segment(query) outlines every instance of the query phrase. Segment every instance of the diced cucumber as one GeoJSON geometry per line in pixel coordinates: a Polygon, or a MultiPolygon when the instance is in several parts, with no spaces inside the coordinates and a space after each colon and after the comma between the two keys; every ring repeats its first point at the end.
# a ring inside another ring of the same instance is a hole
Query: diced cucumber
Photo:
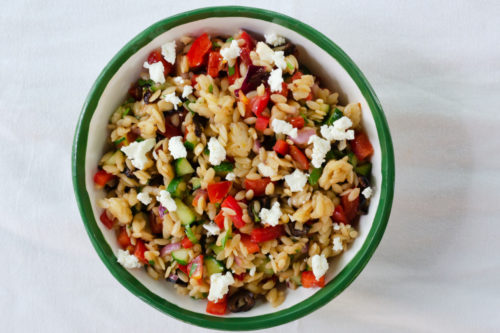
{"type": "Polygon", "coordinates": [[[228,66],[228,76],[231,76],[235,74],[235,67],[233,66],[228,66]]]}
{"type": "Polygon", "coordinates": [[[195,235],[193,231],[189,225],[185,225],[185,231],[186,235],[190,241],[194,244],[198,243],[198,240],[195,235]]]}
{"type": "Polygon", "coordinates": [[[232,163],[228,162],[222,162],[218,165],[213,166],[214,171],[217,172],[230,172],[234,169],[234,165],[232,163]]]}
{"type": "Polygon", "coordinates": [[[258,272],[262,272],[266,275],[273,275],[274,273],[273,269],[271,268],[266,268],[267,263],[271,262],[269,258],[267,258],[263,260],[262,261],[259,265],[257,265],[256,269],[258,272]]]}
{"type": "Polygon", "coordinates": [[[107,160],[102,163],[105,165],[115,165],[118,159],[120,159],[122,156],[122,154],[120,150],[118,150],[114,152],[107,160]]]}
{"type": "Polygon", "coordinates": [[[193,188],[191,189],[195,190],[201,188],[201,179],[197,177],[193,177],[192,179],[191,177],[191,181],[193,188]]]}
{"type": "Polygon", "coordinates": [[[175,160],[175,171],[177,176],[182,176],[194,173],[195,170],[194,170],[189,162],[186,158],[182,158],[175,160]]]}
{"type": "Polygon", "coordinates": [[[179,249],[172,252],[172,258],[180,264],[183,265],[187,265],[189,261],[189,251],[186,249],[179,249]]]}
{"type": "Polygon", "coordinates": [[[195,144],[189,141],[185,141],[184,144],[184,145],[186,148],[187,149],[192,151],[193,149],[194,151],[195,144]]]}
{"type": "Polygon", "coordinates": [[[310,174],[309,179],[310,186],[311,185],[313,186],[317,184],[319,179],[321,176],[322,172],[322,168],[315,168],[315,170],[314,168],[310,174]]]}
{"type": "Polygon", "coordinates": [[[192,210],[178,198],[176,198],[175,201],[177,208],[176,212],[183,225],[188,225],[195,221],[196,217],[196,216],[193,210],[192,210]]]}
{"type": "Polygon", "coordinates": [[[330,105],[326,104],[321,104],[319,109],[327,114],[330,112],[330,105]]]}
{"type": "Polygon", "coordinates": [[[301,277],[299,276],[293,276],[289,278],[291,279],[290,280],[296,284],[297,286],[301,286],[302,285],[301,281],[301,277]]]}
{"type": "Polygon", "coordinates": [[[368,176],[371,172],[372,166],[372,164],[368,162],[366,163],[365,163],[356,167],[355,168],[355,172],[360,175],[364,176],[368,176]]]}
{"type": "Polygon", "coordinates": [[[356,168],[358,161],[358,160],[356,156],[353,152],[350,152],[348,155],[348,162],[355,168],[356,168]]]}
{"type": "Polygon", "coordinates": [[[337,108],[335,108],[330,114],[327,119],[326,122],[327,125],[332,125],[333,123],[334,122],[339,119],[343,116],[343,114],[341,110],[337,108]]]}
{"type": "Polygon", "coordinates": [[[338,160],[342,158],[346,155],[344,152],[340,151],[335,148],[333,149],[332,149],[327,153],[325,158],[327,162],[328,160],[334,159],[338,160]]]}
{"type": "Polygon", "coordinates": [[[213,251],[217,256],[223,249],[223,247],[222,246],[218,246],[214,243],[212,244],[211,244],[209,248],[213,250],[213,251]]]}
{"type": "Polygon", "coordinates": [[[204,262],[207,269],[207,272],[208,276],[209,276],[216,273],[221,273],[225,270],[223,264],[214,258],[210,256],[206,256],[204,259],[204,262]]]}
{"type": "Polygon", "coordinates": [[[169,184],[167,188],[167,190],[173,197],[177,197],[178,198],[182,197],[186,190],[187,186],[186,182],[184,182],[182,178],[174,178],[169,184]]]}
{"type": "Polygon", "coordinates": [[[222,248],[225,248],[225,246],[227,242],[227,240],[231,238],[232,237],[232,233],[231,230],[226,230],[225,233],[224,238],[222,240],[222,248]]]}

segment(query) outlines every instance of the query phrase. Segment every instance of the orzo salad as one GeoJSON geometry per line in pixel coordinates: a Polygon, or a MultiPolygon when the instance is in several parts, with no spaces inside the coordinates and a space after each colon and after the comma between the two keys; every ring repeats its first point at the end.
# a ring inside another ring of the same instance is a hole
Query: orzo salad
{"type": "Polygon", "coordinates": [[[341,106],[338,94],[322,86],[318,78],[299,62],[297,48],[284,38],[273,33],[265,35],[264,42],[256,39],[243,30],[229,37],[203,35],[171,41],[152,51],[143,64],[143,72],[130,89],[126,100],[113,113],[108,124],[110,144],[109,150],[101,159],[93,182],[105,191],[105,198],[97,202],[103,210],[100,219],[106,228],[114,230],[120,248],[117,253],[118,262],[128,269],[144,269],[153,279],[171,282],[179,293],[205,301],[207,313],[219,315],[250,310],[259,301],[267,301],[277,307],[283,302],[288,289],[323,287],[329,266],[328,259],[342,254],[358,235],[356,227],[360,215],[367,213],[372,191],[370,157],[374,151],[361,125],[361,105],[356,102],[341,106]]]}

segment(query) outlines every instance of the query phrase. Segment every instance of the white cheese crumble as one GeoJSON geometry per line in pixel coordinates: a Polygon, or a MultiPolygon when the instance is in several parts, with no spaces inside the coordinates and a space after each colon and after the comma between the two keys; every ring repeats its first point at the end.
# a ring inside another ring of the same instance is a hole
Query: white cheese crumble
{"type": "Polygon", "coordinates": [[[250,269],[249,274],[250,276],[254,276],[256,271],[256,266],[254,266],[250,269]]]}
{"type": "Polygon", "coordinates": [[[142,203],[147,206],[148,205],[151,203],[152,199],[149,194],[150,193],[141,192],[137,194],[137,200],[141,202],[142,203]]]}
{"type": "Polygon", "coordinates": [[[120,249],[119,248],[117,255],[117,261],[124,267],[128,269],[139,268],[142,266],[138,259],[135,255],[132,255],[127,251],[120,249]]]}
{"type": "Polygon", "coordinates": [[[262,222],[260,223],[266,223],[272,226],[275,226],[279,224],[279,220],[282,215],[282,212],[280,208],[280,204],[279,202],[275,202],[271,208],[271,209],[262,208],[260,211],[259,216],[262,222]]]}
{"type": "Polygon", "coordinates": [[[219,235],[221,230],[220,229],[217,224],[216,224],[212,222],[208,224],[203,224],[203,228],[208,231],[208,236],[214,235],[219,235]]]}
{"type": "Polygon", "coordinates": [[[343,246],[341,240],[339,239],[341,238],[337,236],[333,238],[333,251],[336,252],[343,250],[343,246]]]}
{"type": "Polygon", "coordinates": [[[272,123],[271,124],[273,131],[277,134],[284,134],[288,135],[293,138],[297,138],[297,129],[295,128],[289,123],[285,121],[277,119],[273,119],[272,123]]]}
{"type": "Polygon", "coordinates": [[[271,92],[281,92],[282,90],[282,86],[283,80],[281,67],[276,69],[272,70],[268,79],[268,83],[270,87],[271,92]]]}
{"type": "Polygon", "coordinates": [[[148,156],[147,158],[146,153],[150,151],[154,146],[156,142],[154,138],[150,138],[143,141],[138,142],[136,141],[128,145],[121,148],[121,151],[124,152],[131,161],[132,165],[138,169],[142,170],[145,166],[148,161],[148,156]]]}
{"type": "Polygon", "coordinates": [[[309,139],[308,144],[314,143],[313,144],[312,161],[312,165],[316,168],[320,168],[322,164],[325,160],[326,155],[330,150],[331,149],[330,142],[317,136],[318,135],[312,135],[309,139]]]}
{"type": "Polygon", "coordinates": [[[226,176],[225,179],[229,181],[234,181],[236,177],[234,173],[233,172],[229,172],[226,176]]]}
{"type": "Polygon", "coordinates": [[[209,162],[213,165],[219,165],[226,157],[226,151],[222,145],[220,143],[215,137],[211,137],[208,143],[208,148],[210,153],[209,156],[209,162]]]}
{"type": "Polygon", "coordinates": [[[180,76],[178,76],[173,79],[176,84],[179,85],[183,84],[184,83],[184,79],[180,76]]]}
{"type": "Polygon", "coordinates": [[[173,64],[175,63],[176,57],[176,45],[175,41],[171,41],[161,46],[161,52],[164,58],[168,63],[173,64]]]}
{"type": "Polygon", "coordinates": [[[144,62],[143,67],[149,70],[149,73],[150,79],[157,83],[161,84],[165,83],[164,68],[163,63],[161,61],[151,64],[147,63],[149,62],[144,62]]]}
{"type": "Polygon", "coordinates": [[[285,181],[290,188],[291,192],[298,192],[303,190],[305,185],[307,182],[309,174],[304,173],[298,169],[294,169],[296,170],[291,174],[285,176],[285,181]]]}
{"type": "Polygon", "coordinates": [[[175,159],[183,158],[187,157],[187,151],[184,145],[182,140],[183,140],[182,136],[176,136],[171,138],[170,138],[168,142],[168,148],[172,157],[175,159]]]}
{"type": "Polygon", "coordinates": [[[337,223],[333,223],[333,230],[335,231],[339,231],[340,229],[340,225],[337,223]]]}
{"type": "Polygon", "coordinates": [[[287,63],[284,56],[284,52],[282,51],[278,51],[274,52],[273,58],[275,65],[279,68],[283,70],[285,70],[287,66],[287,63]]]}
{"type": "Polygon", "coordinates": [[[177,210],[177,206],[174,199],[173,200],[169,192],[165,190],[160,190],[160,195],[156,197],[156,198],[167,211],[175,211],[177,210]]]}
{"type": "Polygon", "coordinates": [[[311,259],[312,270],[315,277],[318,280],[326,273],[329,267],[326,257],[322,254],[322,255],[315,254],[311,259]]]}
{"type": "Polygon", "coordinates": [[[225,294],[227,294],[229,290],[229,286],[235,282],[231,272],[226,272],[225,275],[218,273],[212,274],[210,277],[210,286],[208,298],[209,301],[215,302],[218,300],[223,298],[225,294]]]}
{"type": "Polygon", "coordinates": [[[240,55],[241,51],[237,41],[233,39],[229,47],[223,48],[220,50],[220,54],[223,58],[225,60],[229,62],[235,59],[240,55]]]}
{"type": "Polygon", "coordinates": [[[256,48],[256,52],[259,56],[260,60],[271,63],[272,64],[274,60],[273,58],[274,56],[274,52],[266,43],[262,42],[258,42],[256,48]]]}
{"type": "Polygon", "coordinates": [[[259,163],[257,167],[262,176],[267,177],[272,177],[276,175],[275,170],[271,167],[263,163],[259,163]]]}
{"type": "Polygon", "coordinates": [[[372,188],[370,187],[365,188],[362,192],[361,192],[363,196],[367,199],[368,199],[372,196],[373,192],[372,188]]]}
{"type": "Polygon", "coordinates": [[[167,102],[168,102],[172,103],[175,110],[179,109],[178,108],[178,105],[183,102],[176,96],[175,92],[174,92],[167,94],[163,96],[163,99],[167,102]]]}
{"type": "Polygon", "coordinates": [[[321,135],[326,139],[331,141],[334,140],[354,140],[354,130],[348,130],[352,125],[352,121],[347,117],[343,116],[343,117],[335,121],[332,126],[325,125],[321,126],[321,135]]]}
{"type": "Polygon", "coordinates": [[[182,94],[182,98],[187,98],[189,95],[193,93],[193,87],[191,85],[187,85],[185,86],[184,86],[182,94]]]}
{"type": "Polygon", "coordinates": [[[266,43],[275,46],[279,46],[285,43],[286,42],[285,38],[275,33],[269,33],[271,34],[266,34],[264,35],[266,43]]]}

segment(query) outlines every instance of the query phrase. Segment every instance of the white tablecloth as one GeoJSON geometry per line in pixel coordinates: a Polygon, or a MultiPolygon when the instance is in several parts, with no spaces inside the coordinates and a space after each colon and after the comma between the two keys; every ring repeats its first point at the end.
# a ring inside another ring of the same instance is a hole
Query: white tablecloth
{"type": "MultiPolygon", "coordinates": [[[[307,317],[277,328],[272,332],[364,332],[435,332],[500,331],[500,245],[500,134],[500,74],[499,3],[494,1],[430,1],[426,2],[332,1],[253,1],[240,3],[280,11],[308,23],[331,38],[349,54],[365,73],[381,100],[391,129],[396,153],[397,183],[392,215],[385,235],[371,262],[351,286],[332,302],[307,317]]],[[[60,1],[5,1],[0,12],[0,67],[2,83],[0,90],[0,169],[2,176],[0,232],[0,324],[2,332],[200,332],[205,331],[168,317],[145,304],[117,283],[98,258],[86,234],[76,206],[71,182],[70,157],[73,134],[82,103],[99,72],[120,47],[150,24],[173,14],[202,6],[233,3],[229,1],[156,1],[103,2],[94,0],[78,2],[60,1]]]]}

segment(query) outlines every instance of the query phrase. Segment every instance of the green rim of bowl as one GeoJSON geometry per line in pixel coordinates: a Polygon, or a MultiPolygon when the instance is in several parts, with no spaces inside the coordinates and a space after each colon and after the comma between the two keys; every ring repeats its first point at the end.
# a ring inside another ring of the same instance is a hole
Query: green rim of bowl
{"type": "Polygon", "coordinates": [[[142,300],[166,314],[188,323],[204,327],[227,330],[251,330],[272,327],[295,320],[308,314],[329,302],[346,288],[358,276],[369,260],[381,240],[389,218],[393,198],[395,173],[393,148],[389,129],[381,106],[372,88],[360,70],[342,50],[327,37],[313,28],[295,19],[276,12],[256,8],[235,6],[223,6],[203,8],[182,13],[165,19],[154,24],[142,32],[123,47],[103,69],[93,86],[83,106],[74,137],[72,156],[72,174],[74,190],[81,215],[92,244],[103,262],[115,278],[126,288],[142,300]],[[376,125],[382,156],[380,198],[373,224],[365,241],[360,250],[339,274],[323,288],[305,300],[290,307],[270,314],[248,317],[220,317],[202,314],[184,309],[162,298],[150,291],[117,262],[114,253],[104,238],[94,216],[85,183],[85,162],[89,125],[103,91],[114,74],[129,57],[160,34],[176,26],[210,17],[244,17],[267,21],[281,25],[300,34],[314,43],[335,58],[354,80],[368,103],[376,125]]]}

